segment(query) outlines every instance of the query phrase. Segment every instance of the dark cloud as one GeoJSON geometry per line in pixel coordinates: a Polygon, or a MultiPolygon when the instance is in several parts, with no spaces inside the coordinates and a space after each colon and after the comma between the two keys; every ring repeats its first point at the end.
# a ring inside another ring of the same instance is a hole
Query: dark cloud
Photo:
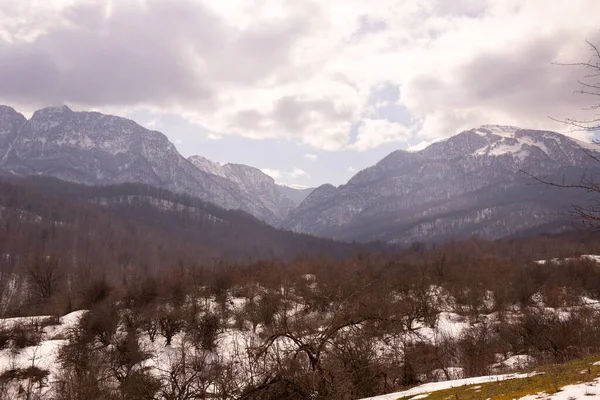
{"type": "Polygon", "coordinates": [[[76,103],[91,106],[148,104],[162,106],[185,103],[208,107],[214,100],[220,83],[252,84],[273,74],[285,66],[290,49],[297,37],[306,27],[305,19],[299,17],[271,23],[265,23],[242,30],[230,27],[217,15],[197,2],[186,0],[168,2],[151,0],[144,3],[115,1],[112,10],[107,18],[104,2],[77,4],[64,12],[65,23],[55,26],[32,42],[16,41],[10,43],[0,41],[0,75],[3,81],[0,97],[6,101],[34,104],[76,103]]]}
{"type": "Polygon", "coordinates": [[[251,130],[257,130],[266,123],[271,121],[275,122],[280,130],[294,134],[300,134],[316,122],[320,123],[324,121],[329,122],[345,122],[351,120],[353,116],[350,110],[336,107],[332,99],[310,100],[301,99],[295,96],[283,96],[276,101],[272,111],[265,113],[260,113],[254,110],[244,110],[237,113],[233,121],[234,125],[241,128],[251,130]]]}
{"type": "MultiPolygon", "coordinates": [[[[554,126],[549,117],[560,119],[573,116],[564,113],[577,113],[593,100],[573,93],[577,88],[577,80],[583,76],[584,71],[575,67],[557,65],[556,62],[574,62],[586,60],[589,55],[583,38],[561,31],[555,31],[552,35],[531,39],[525,38],[521,44],[499,49],[495,48],[477,55],[469,62],[457,68],[454,74],[433,75],[429,74],[416,77],[410,83],[412,106],[417,105],[420,113],[428,118],[438,118],[437,126],[445,125],[451,128],[466,128],[461,123],[467,123],[470,127],[478,123],[498,123],[502,121],[481,119],[503,115],[515,121],[522,121],[526,124],[536,122],[554,126]],[[575,54],[575,59],[565,60],[560,58],[564,53],[575,54]]],[[[452,131],[440,134],[452,134],[452,131]]]]}
{"type": "Polygon", "coordinates": [[[575,47],[581,50],[575,61],[585,60],[589,55],[582,38],[573,37],[563,32],[556,32],[552,36],[525,43],[522,47],[502,50],[495,53],[481,55],[464,69],[458,83],[469,97],[465,98],[483,105],[492,105],[500,109],[519,115],[525,113],[531,115],[542,114],[551,115],[562,111],[575,105],[584,106],[586,99],[571,95],[577,87],[577,80],[584,74],[581,69],[559,65],[555,63],[574,61],[560,59],[565,47],[575,47]]]}

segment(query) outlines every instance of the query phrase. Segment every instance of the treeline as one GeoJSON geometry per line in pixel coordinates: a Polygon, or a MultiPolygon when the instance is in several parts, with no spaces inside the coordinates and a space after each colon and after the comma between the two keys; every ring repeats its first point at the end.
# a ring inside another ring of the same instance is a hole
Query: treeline
{"type": "Polygon", "coordinates": [[[0,255],[0,272],[9,272],[30,254],[61,254],[65,263],[68,258],[73,265],[82,264],[107,271],[128,268],[151,270],[177,265],[208,263],[214,259],[225,259],[245,262],[260,259],[290,259],[301,254],[311,255],[326,254],[336,257],[346,257],[361,249],[372,249],[383,246],[359,246],[278,230],[257,220],[244,212],[226,210],[200,200],[139,184],[128,184],[104,187],[91,187],[69,183],[50,178],[0,179],[0,255]]]}
{"type": "MultiPolygon", "coordinates": [[[[67,342],[60,350],[58,371],[45,395],[59,400],[92,399],[354,399],[384,393],[432,380],[497,372],[495,363],[514,355],[526,356],[537,363],[560,362],[600,351],[600,312],[595,303],[600,297],[600,267],[594,260],[576,258],[560,263],[534,263],[537,258],[567,257],[600,252],[598,237],[573,235],[494,243],[474,239],[429,249],[420,244],[399,253],[367,253],[340,260],[322,257],[301,257],[289,262],[271,260],[248,263],[223,262],[217,265],[180,265],[150,272],[132,268],[109,273],[80,266],[73,268],[62,256],[32,255],[1,284],[5,315],[38,314],[60,315],[79,309],[89,310],[67,336],[67,342]],[[459,331],[443,329],[449,324],[463,327],[459,331]]],[[[17,378],[45,380],[42,370],[2,375],[7,389],[17,378]]]]}

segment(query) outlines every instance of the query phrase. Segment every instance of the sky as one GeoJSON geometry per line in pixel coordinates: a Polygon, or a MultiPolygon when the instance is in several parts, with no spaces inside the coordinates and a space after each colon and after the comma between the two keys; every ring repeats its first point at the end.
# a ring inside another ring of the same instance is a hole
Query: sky
{"type": "Polygon", "coordinates": [[[556,65],[588,61],[591,54],[587,41],[600,44],[600,0],[119,0],[0,0],[0,103],[10,105],[27,115],[44,106],[66,104],[74,110],[94,110],[131,118],[145,127],[164,132],[184,156],[198,154],[215,161],[241,163],[258,167],[281,183],[314,187],[324,183],[340,184],[398,148],[414,150],[482,124],[499,124],[538,129],[551,129],[589,140],[588,136],[552,119],[589,118],[595,99],[575,93],[586,71],[574,66],[556,65]]]}

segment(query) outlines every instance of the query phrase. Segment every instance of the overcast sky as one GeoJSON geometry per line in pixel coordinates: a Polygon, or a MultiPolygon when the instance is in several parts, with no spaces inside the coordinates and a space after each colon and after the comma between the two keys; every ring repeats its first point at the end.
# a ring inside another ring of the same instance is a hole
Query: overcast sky
{"type": "Polygon", "coordinates": [[[46,105],[66,104],[75,110],[95,110],[132,118],[142,125],[164,132],[185,156],[199,154],[215,161],[245,163],[265,170],[279,182],[309,186],[344,183],[358,170],[373,164],[393,150],[416,148],[467,129],[489,123],[568,131],[550,118],[586,116],[583,109],[595,100],[573,94],[584,71],[551,63],[587,61],[590,55],[585,39],[600,44],[600,0],[116,0],[0,0],[0,102],[27,114],[46,105]]]}

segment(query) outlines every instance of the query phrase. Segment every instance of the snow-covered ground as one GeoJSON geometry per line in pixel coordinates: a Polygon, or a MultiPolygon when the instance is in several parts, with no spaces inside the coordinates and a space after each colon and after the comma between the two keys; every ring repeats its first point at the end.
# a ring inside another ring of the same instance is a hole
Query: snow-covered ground
{"type": "Polygon", "coordinates": [[[530,395],[522,397],[518,400],[538,400],[542,399],[567,400],[593,398],[600,398],[600,386],[597,385],[600,383],[600,378],[590,382],[565,386],[558,392],[553,394],[539,393],[534,395],[530,395]]]}
{"type": "Polygon", "coordinates": [[[415,396],[411,399],[417,399],[426,398],[426,394],[442,390],[458,387],[486,383],[497,382],[512,379],[521,379],[530,377],[538,374],[534,372],[535,373],[513,374],[493,375],[446,381],[430,383],[418,386],[405,391],[392,393],[390,394],[367,398],[362,400],[395,400],[402,397],[415,396]]]}
{"type": "MultiPolygon", "coordinates": [[[[58,369],[57,358],[60,347],[66,344],[67,332],[75,326],[86,311],[77,311],[62,317],[56,321],[52,316],[0,319],[0,327],[10,328],[21,325],[38,327],[42,340],[39,345],[18,349],[13,347],[0,350],[0,374],[11,369],[24,369],[33,366],[49,371],[48,383],[56,381],[58,369]]],[[[422,381],[444,380],[446,376],[457,379],[446,381],[429,383],[401,392],[370,398],[380,400],[390,400],[410,396],[415,399],[425,398],[428,393],[454,387],[529,377],[529,374],[516,374],[523,368],[535,363],[535,359],[528,354],[496,354],[496,357],[490,371],[499,373],[514,372],[506,374],[460,379],[464,377],[462,368],[450,366],[443,370],[428,371],[422,381]]],[[[213,360],[234,362],[236,370],[236,379],[246,383],[252,378],[244,379],[250,370],[248,349],[257,348],[261,341],[260,334],[265,328],[259,325],[253,329],[249,321],[243,321],[244,329],[236,321],[233,312],[243,313],[248,299],[241,297],[231,297],[227,303],[231,315],[215,341],[219,351],[202,353],[207,357],[209,364],[213,360]]],[[[418,320],[411,324],[411,330],[402,339],[409,343],[413,340],[434,343],[442,338],[458,338],[475,324],[496,321],[498,317],[496,313],[482,314],[475,320],[458,314],[460,309],[451,297],[440,288],[432,286],[430,290],[434,292],[442,310],[433,321],[418,320]]],[[[165,341],[160,336],[153,342],[146,333],[140,332],[140,346],[152,356],[144,362],[144,366],[150,368],[157,377],[168,372],[182,354],[187,351],[193,351],[184,333],[177,334],[174,338],[171,346],[165,346],[165,341]]],[[[376,347],[378,354],[383,357],[391,356],[401,350],[396,341],[383,339],[376,347]]],[[[272,352],[293,349],[295,345],[289,338],[281,337],[273,343],[272,352]]],[[[207,299],[203,306],[206,311],[216,312],[219,305],[213,300],[207,299]]],[[[542,298],[538,295],[540,304],[544,309],[567,315],[569,308],[554,309],[545,307],[542,298]]],[[[593,386],[587,384],[580,387],[576,385],[568,391],[583,390],[588,394],[593,386]]],[[[594,307],[599,306],[598,301],[582,298],[582,304],[594,307]]],[[[292,315],[303,310],[302,304],[298,303],[291,308],[292,315]]],[[[504,318],[511,319],[518,309],[504,314],[504,318]]],[[[486,308],[491,309],[493,304],[486,308]]],[[[556,398],[548,396],[544,398],[556,398]]]]}
{"type": "MultiPolygon", "coordinates": [[[[422,385],[403,392],[397,392],[385,395],[367,398],[362,400],[395,400],[400,398],[412,396],[410,400],[423,399],[427,398],[430,393],[442,390],[464,386],[495,382],[511,379],[521,379],[529,377],[536,373],[529,374],[511,374],[487,376],[433,383],[422,385]]],[[[542,392],[532,395],[521,397],[517,400],[538,400],[542,399],[547,400],[568,400],[590,398],[600,398],[600,377],[594,381],[572,385],[562,387],[559,392],[553,394],[549,394],[542,392]]]]}
{"type": "MultiPolygon", "coordinates": [[[[56,372],[57,364],[56,359],[60,346],[66,343],[66,334],[69,329],[75,326],[85,311],[76,311],[60,318],[57,324],[44,327],[40,332],[42,341],[38,345],[26,347],[18,350],[12,348],[8,348],[0,350],[0,373],[10,369],[22,369],[33,366],[50,371],[51,377],[56,372]]],[[[49,316],[42,316],[38,317],[33,317],[11,318],[0,320],[2,326],[10,329],[20,324],[28,326],[34,323],[41,323],[52,318],[49,316]]]]}

